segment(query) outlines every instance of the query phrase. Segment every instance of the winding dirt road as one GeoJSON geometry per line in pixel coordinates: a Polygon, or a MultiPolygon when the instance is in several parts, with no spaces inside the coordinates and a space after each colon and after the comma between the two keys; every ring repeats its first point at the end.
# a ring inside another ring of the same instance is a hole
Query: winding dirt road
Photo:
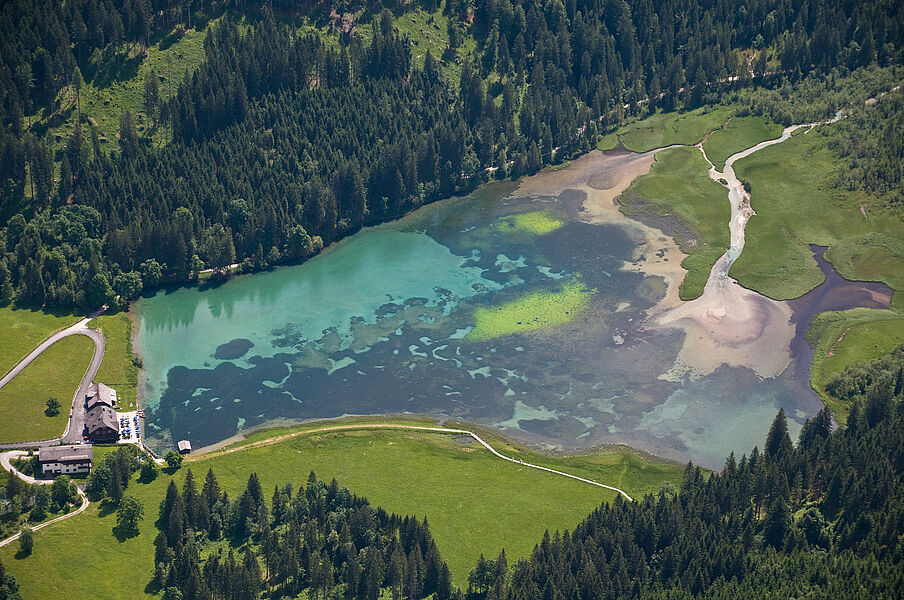
{"type": "Polygon", "coordinates": [[[66,429],[60,437],[49,440],[36,441],[12,444],[0,444],[0,449],[17,447],[50,445],[59,441],[65,443],[77,443],[81,441],[84,427],[85,415],[82,399],[87,388],[94,379],[103,359],[105,348],[105,342],[102,332],[87,327],[89,322],[105,310],[101,309],[69,327],[55,333],[46,339],[5,375],[0,381],[0,390],[6,385],[33,361],[51,346],[62,339],[74,335],[85,335],[93,340],[95,347],[93,358],[73,398],[70,413],[70,418],[67,423],[66,429]]]}
{"type": "Polygon", "coordinates": [[[629,501],[633,501],[632,497],[619,488],[546,467],[526,462],[503,455],[472,431],[460,429],[380,423],[381,424],[356,424],[332,425],[290,433],[262,440],[238,447],[214,451],[200,456],[190,457],[188,461],[195,461],[215,456],[225,455],[245,450],[272,445],[288,439],[306,435],[335,431],[352,430],[376,430],[381,429],[410,430],[452,434],[467,435],[471,437],[498,458],[526,467],[544,471],[579,481],[616,492],[629,501]]]}

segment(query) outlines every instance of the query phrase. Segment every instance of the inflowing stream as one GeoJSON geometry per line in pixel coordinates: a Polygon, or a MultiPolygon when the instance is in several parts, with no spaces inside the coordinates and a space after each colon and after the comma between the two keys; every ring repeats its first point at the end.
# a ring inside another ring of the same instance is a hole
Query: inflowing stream
{"type": "MultiPolygon", "coordinates": [[[[649,169],[653,155],[592,152],[559,171],[542,173],[518,184],[491,184],[466,197],[434,203],[399,221],[361,231],[304,264],[233,279],[218,287],[176,289],[136,302],[136,349],[144,363],[139,391],[148,416],[147,443],[158,449],[171,448],[175,440],[189,439],[197,449],[254,427],[353,414],[424,414],[491,425],[526,442],[553,449],[572,450],[621,442],[666,458],[719,467],[730,451],[745,452],[762,441],[776,411],[783,406],[789,416],[792,436],[822,405],[803,383],[807,369],[794,368],[790,347],[793,332],[788,305],[774,309],[780,323],[784,356],[770,366],[734,359],[692,328],[693,315],[676,315],[675,292],[681,258],[672,240],[619,214],[611,199],[635,177],[649,169]],[[693,361],[693,353],[709,356],[702,368],[693,361]]],[[[752,293],[753,321],[763,317],[765,299],[752,293]]]]}

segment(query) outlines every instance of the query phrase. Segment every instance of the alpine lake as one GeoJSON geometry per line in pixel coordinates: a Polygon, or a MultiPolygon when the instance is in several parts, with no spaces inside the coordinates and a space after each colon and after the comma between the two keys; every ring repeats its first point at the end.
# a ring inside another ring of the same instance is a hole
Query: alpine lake
{"type": "Polygon", "coordinates": [[[606,444],[625,444],[659,456],[719,469],[730,451],[740,454],[762,444],[774,414],[784,406],[792,436],[823,406],[808,386],[809,356],[801,346],[782,375],[766,379],[746,368],[723,365],[709,374],[668,377],[686,336],[682,330],[648,327],[648,313],[667,293],[664,278],[644,273],[635,229],[623,223],[592,223],[583,215],[586,192],[567,186],[549,195],[522,194],[514,183],[493,183],[467,196],[427,205],[399,221],[368,228],[332,246],[305,264],[234,278],[218,286],[177,288],[142,299],[134,305],[135,348],[144,363],[138,392],[147,415],[145,431],[149,447],[166,450],[183,438],[199,449],[255,427],[351,415],[417,414],[484,424],[527,443],[550,450],[573,451],[606,444]]]}

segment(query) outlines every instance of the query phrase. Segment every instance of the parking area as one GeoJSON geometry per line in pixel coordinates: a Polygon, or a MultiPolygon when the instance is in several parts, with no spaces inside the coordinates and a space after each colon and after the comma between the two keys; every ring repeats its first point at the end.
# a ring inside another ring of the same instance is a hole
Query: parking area
{"type": "Polygon", "coordinates": [[[142,435],[141,424],[137,411],[132,411],[128,412],[117,412],[117,418],[119,423],[120,437],[118,443],[124,444],[131,443],[138,444],[142,435]]]}

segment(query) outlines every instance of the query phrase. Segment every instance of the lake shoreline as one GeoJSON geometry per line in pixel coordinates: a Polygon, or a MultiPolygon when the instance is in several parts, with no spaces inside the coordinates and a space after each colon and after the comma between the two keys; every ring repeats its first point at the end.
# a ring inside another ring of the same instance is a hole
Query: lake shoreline
{"type": "MultiPolygon", "coordinates": [[[[650,308],[646,309],[647,321],[652,322],[654,315],[687,305],[678,296],[678,289],[687,271],[680,266],[684,256],[673,237],[667,235],[659,228],[653,227],[622,211],[617,199],[636,178],[648,172],[654,160],[655,151],[639,154],[623,151],[605,152],[593,151],[578,158],[565,168],[543,171],[537,175],[524,178],[517,183],[493,182],[480,188],[474,196],[454,198],[422,207],[397,220],[398,225],[394,228],[419,231],[435,217],[435,213],[424,212],[438,204],[445,206],[456,206],[465,212],[486,210],[488,205],[481,198],[501,198],[501,206],[516,207],[518,200],[527,197],[544,197],[555,196],[572,189],[583,196],[583,201],[564,201],[564,194],[560,200],[576,221],[597,225],[615,225],[624,229],[634,241],[635,245],[631,259],[626,260],[620,267],[622,271],[637,273],[644,277],[661,278],[665,283],[663,296],[650,308]]],[[[533,424],[529,421],[515,429],[493,426],[494,422],[504,418],[494,418],[492,414],[464,412],[455,408],[455,402],[442,406],[441,410],[419,411],[413,404],[411,412],[403,414],[423,415],[434,419],[459,418],[470,423],[479,422],[494,431],[537,449],[564,454],[578,454],[598,448],[623,445],[667,461],[685,462],[684,456],[690,449],[679,450],[671,438],[661,438],[660,444],[624,435],[606,435],[604,429],[597,429],[593,435],[585,440],[578,438],[567,441],[564,446],[560,443],[550,443],[558,440],[558,435],[551,437],[536,426],[546,419],[542,399],[532,399],[530,409],[539,404],[537,416],[525,416],[529,420],[534,419],[533,424]],[[600,442],[600,437],[616,438],[612,443],[600,442]],[[480,422],[468,417],[479,417],[480,422]],[[659,449],[651,452],[650,447],[659,449]]],[[[329,415],[304,416],[297,418],[281,416],[268,418],[263,414],[257,416],[265,419],[254,419],[246,429],[244,425],[245,419],[240,416],[235,434],[203,446],[205,452],[243,439],[252,432],[273,427],[302,425],[314,422],[340,420],[351,414],[359,414],[368,418],[382,418],[387,414],[400,414],[392,410],[386,412],[360,413],[353,410],[346,404],[336,405],[335,416],[329,415]]],[[[342,249],[354,245],[356,236],[350,236],[331,245],[307,263],[317,264],[331,255],[340,254],[342,249]]],[[[139,374],[139,401],[143,407],[146,400],[144,396],[148,374],[146,368],[141,368],[139,374]]],[[[329,373],[357,362],[353,360],[345,363],[335,360],[340,355],[335,352],[329,360],[333,365],[329,373]]],[[[210,389],[201,387],[189,387],[182,397],[186,398],[185,404],[196,402],[191,396],[197,396],[200,390],[210,389]]],[[[170,429],[162,429],[155,436],[158,443],[174,442],[173,437],[167,437],[170,429]]],[[[309,406],[308,396],[299,396],[305,399],[305,408],[298,411],[304,414],[318,411],[317,402],[309,406]]],[[[697,458],[694,462],[713,466],[725,457],[697,458]]],[[[226,396],[226,401],[234,423],[235,414],[251,417],[254,412],[236,412],[226,396]]],[[[242,280],[241,276],[227,280],[223,285],[229,288],[242,280]]],[[[373,400],[361,399],[360,407],[373,406],[373,400]]],[[[138,318],[135,310],[130,310],[130,316],[135,324],[138,318]]],[[[557,422],[555,430],[561,433],[566,425],[557,422]]],[[[744,290],[758,300],[763,297],[755,292],[744,290]]],[[[435,351],[424,348],[428,352],[433,352],[432,358],[450,360],[436,355],[435,351]]],[[[252,362],[258,364],[262,358],[252,356],[252,362]]],[[[272,382],[279,382],[280,377],[268,377],[272,382]]],[[[386,224],[364,229],[382,229],[386,224]]],[[[219,413],[210,413],[210,417],[220,418],[219,413]]],[[[152,423],[145,431],[151,431],[156,426],[152,423]]],[[[283,268],[279,267],[269,272],[277,273],[283,268]]],[[[137,335],[138,326],[133,328],[133,336],[137,335]]],[[[293,373],[290,366],[289,375],[283,378],[283,382],[293,373]]],[[[211,311],[223,309],[211,305],[211,311]]],[[[376,339],[375,334],[370,336],[372,344],[376,339]]],[[[200,391],[201,398],[196,401],[201,402],[205,393],[200,391]]],[[[388,389],[387,394],[393,395],[393,389],[388,389]]],[[[353,374],[350,370],[344,372],[347,376],[353,374]]],[[[273,409],[277,415],[283,409],[273,409]]],[[[180,433],[177,437],[191,437],[180,433]]],[[[792,320],[789,312],[786,322],[792,320]]],[[[228,418],[227,410],[221,415],[228,418]]],[[[460,246],[456,254],[461,257],[460,246]]],[[[736,283],[733,287],[743,290],[736,283]]],[[[261,290],[261,294],[267,294],[267,290],[261,290]]],[[[183,418],[190,418],[190,414],[185,414],[183,418]]],[[[736,448],[742,452],[748,448],[736,448]]],[[[176,314],[175,322],[181,318],[176,314]]],[[[555,415],[555,409],[548,414],[555,415]]],[[[136,351],[141,345],[135,344],[136,351]]],[[[658,438],[659,434],[649,433],[658,438]]],[[[219,396],[209,401],[219,400],[219,396]]],[[[798,413],[800,418],[806,413],[798,413]]],[[[395,302],[390,295],[390,302],[395,302]]],[[[529,335],[525,341],[532,339],[529,335]]],[[[751,315],[756,320],[757,315],[751,315]]],[[[265,355],[263,360],[269,360],[265,355]]],[[[565,415],[569,414],[567,407],[565,415]]],[[[236,397],[235,402],[241,401],[236,397]]],[[[214,352],[213,357],[218,358],[214,352]]]]}

